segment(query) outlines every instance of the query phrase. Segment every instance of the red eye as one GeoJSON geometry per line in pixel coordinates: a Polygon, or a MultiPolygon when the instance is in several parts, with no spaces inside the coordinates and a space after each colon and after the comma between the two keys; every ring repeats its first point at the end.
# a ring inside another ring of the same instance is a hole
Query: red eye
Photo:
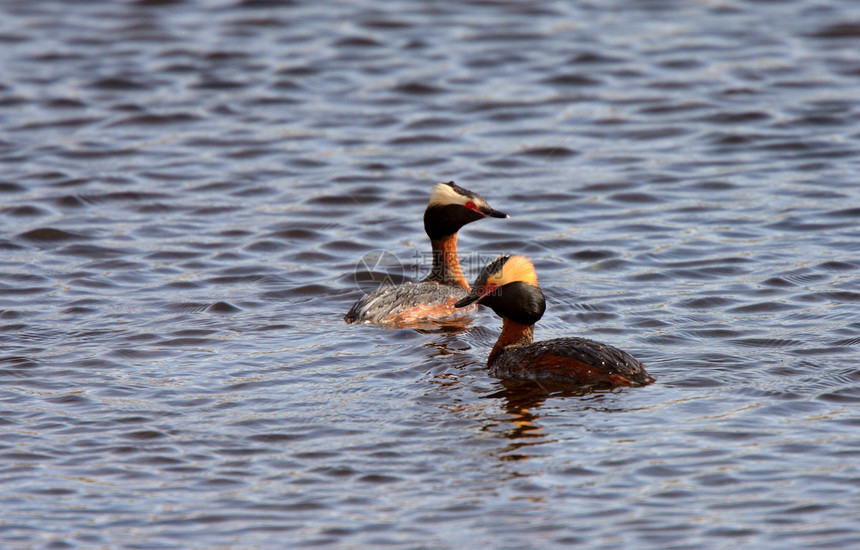
{"type": "Polygon", "coordinates": [[[465,204],[465,207],[471,210],[476,211],[477,211],[477,208],[474,202],[470,201],[465,204]]]}
{"type": "Polygon", "coordinates": [[[490,284],[483,288],[483,290],[484,290],[481,297],[484,297],[490,294],[498,288],[498,285],[494,284],[490,284]]]}

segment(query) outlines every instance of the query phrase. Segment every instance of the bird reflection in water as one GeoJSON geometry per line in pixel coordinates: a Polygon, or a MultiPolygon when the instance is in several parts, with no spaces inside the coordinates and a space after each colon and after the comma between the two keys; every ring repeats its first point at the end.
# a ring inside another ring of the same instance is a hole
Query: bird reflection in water
{"type": "Polygon", "coordinates": [[[520,451],[529,447],[552,442],[543,431],[543,427],[537,423],[540,418],[539,409],[549,397],[581,397],[594,392],[592,389],[563,387],[556,388],[548,387],[546,383],[516,380],[500,380],[505,389],[483,397],[487,399],[501,399],[506,412],[511,418],[507,420],[513,425],[507,429],[499,430],[500,425],[496,421],[483,429],[501,434],[511,441],[500,454],[500,459],[504,461],[518,461],[530,459],[530,455],[520,451]]]}
{"type": "MultiPolygon", "coordinates": [[[[529,459],[531,455],[524,453],[527,447],[551,443],[539,421],[541,416],[539,410],[548,398],[565,397],[584,397],[604,392],[594,387],[583,387],[549,381],[535,381],[511,379],[498,380],[504,389],[485,396],[481,399],[500,400],[506,415],[492,415],[481,430],[499,435],[511,441],[499,454],[499,459],[505,461],[521,461],[529,459]]],[[[424,333],[440,335],[444,338],[433,342],[428,342],[423,345],[434,350],[427,356],[452,355],[462,354],[464,350],[458,336],[470,328],[471,319],[463,319],[461,323],[430,327],[426,326],[417,330],[424,333]]],[[[430,381],[440,386],[447,387],[459,385],[461,379],[446,368],[444,371],[435,373],[430,381]]],[[[464,412],[468,409],[485,411],[485,408],[459,404],[444,407],[451,412],[464,412]]],[[[463,367],[470,362],[466,360],[458,367],[463,367]]]]}
{"type": "MultiPolygon", "coordinates": [[[[463,318],[445,322],[444,324],[430,322],[416,323],[412,325],[399,328],[409,328],[425,334],[433,334],[454,335],[462,333],[470,327],[473,321],[471,318],[463,318]]],[[[441,349],[447,349],[446,343],[430,343],[424,344],[430,347],[437,347],[441,349]]]]}

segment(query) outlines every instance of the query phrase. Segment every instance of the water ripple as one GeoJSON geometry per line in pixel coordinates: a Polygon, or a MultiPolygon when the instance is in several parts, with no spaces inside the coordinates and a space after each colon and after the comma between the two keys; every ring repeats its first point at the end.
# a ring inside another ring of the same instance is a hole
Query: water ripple
{"type": "Polygon", "coordinates": [[[486,2],[392,6],[369,0],[338,5],[271,1],[50,3],[13,0],[0,5],[4,77],[0,90],[0,196],[0,413],[4,524],[0,525],[0,545],[17,547],[230,546],[315,546],[456,548],[482,545],[569,547],[857,547],[855,471],[858,387],[858,187],[852,178],[860,135],[856,97],[858,16],[850,6],[809,2],[685,3],[672,0],[603,4],[486,2]],[[458,242],[468,278],[499,253],[520,252],[533,258],[549,307],[536,328],[538,338],[578,335],[610,342],[642,359],[659,381],[646,389],[555,392],[489,377],[484,364],[501,324],[487,309],[463,326],[395,331],[343,324],[342,315],[369,284],[387,276],[396,282],[425,277],[430,250],[421,220],[430,184],[452,179],[485,196],[512,219],[479,221],[461,230],[458,242]],[[361,258],[385,251],[398,265],[358,270],[361,258]]]}

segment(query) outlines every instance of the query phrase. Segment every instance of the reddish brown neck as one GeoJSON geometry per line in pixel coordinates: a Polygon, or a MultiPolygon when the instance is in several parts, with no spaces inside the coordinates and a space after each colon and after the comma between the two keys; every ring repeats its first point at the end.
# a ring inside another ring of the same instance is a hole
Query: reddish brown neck
{"type": "Polygon", "coordinates": [[[503,324],[501,333],[488,358],[488,364],[492,364],[500,353],[507,347],[513,345],[533,343],[534,325],[527,325],[519,323],[503,317],[503,324]]]}
{"type": "Polygon", "coordinates": [[[468,292],[470,291],[470,287],[464,275],[459,262],[457,250],[457,233],[437,239],[431,239],[433,255],[433,264],[431,272],[426,280],[431,281],[436,281],[445,284],[455,284],[460,286],[468,292]]]}

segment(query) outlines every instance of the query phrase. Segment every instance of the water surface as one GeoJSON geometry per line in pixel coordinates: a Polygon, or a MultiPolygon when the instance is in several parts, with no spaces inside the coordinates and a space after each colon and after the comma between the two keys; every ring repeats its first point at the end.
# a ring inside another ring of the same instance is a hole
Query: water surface
{"type": "Polygon", "coordinates": [[[312,547],[437,548],[493,547],[684,548],[844,548],[860,545],[860,414],[860,286],[860,156],[860,9],[850,2],[487,2],[394,4],[369,0],[341,3],[225,1],[13,2],[0,6],[0,484],[0,546],[58,548],[312,547]],[[614,344],[641,359],[659,382],[646,388],[545,394],[489,377],[483,364],[501,323],[485,310],[463,329],[393,330],[344,325],[342,316],[368,285],[364,267],[385,256],[379,270],[397,280],[422,277],[429,265],[421,217],[432,183],[451,180],[480,193],[512,219],[480,221],[462,230],[459,242],[469,277],[500,252],[532,257],[549,304],[536,336],[580,335],[614,344]]]}

